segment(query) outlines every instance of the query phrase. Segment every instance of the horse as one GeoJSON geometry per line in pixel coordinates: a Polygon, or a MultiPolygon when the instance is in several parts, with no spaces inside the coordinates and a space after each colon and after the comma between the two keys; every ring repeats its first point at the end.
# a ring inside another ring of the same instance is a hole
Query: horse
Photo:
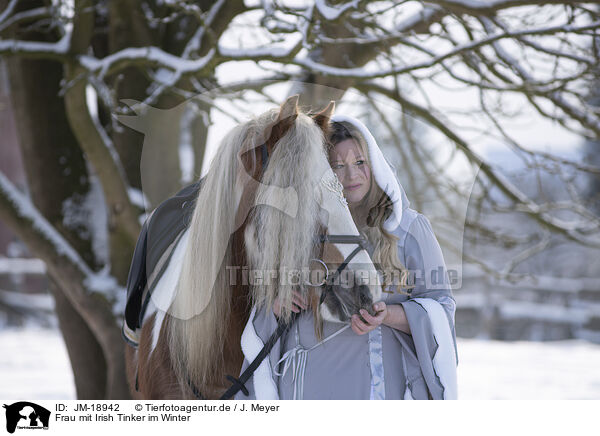
{"type": "Polygon", "coordinates": [[[142,228],[127,286],[140,291],[133,297],[129,296],[127,319],[139,319],[139,325],[124,325],[124,335],[133,346],[126,346],[127,379],[133,399],[218,399],[228,388],[227,374],[239,375],[243,360],[240,339],[253,306],[271,308],[277,296],[282,308],[279,321],[286,322],[292,318],[292,296],[294,288],[303,292],[315,317],[315,332],[321,335],[323,321],[345,322],[362,308],[373,314],[372,303],[380,299],[382,291],[377,271],[363,245],[355,243],[359,233],[353,221],[339,181],[329,166],[325,148],[329,119],[334,109],[334,101],[316,115],[305,114],[298,108],[298,95],[289,98],[280,106],[237,126],[224,137],[206,176],[154,210],[142,228]],[[325,287],[329,273],[336,266],[348,274],[345,281],[325,287]],[[162,220],[171,236],[167,238],[159,231],[154,239],[149,238],[162,220]],[[293,275],[295,280],[282,280],[293,275]]]}

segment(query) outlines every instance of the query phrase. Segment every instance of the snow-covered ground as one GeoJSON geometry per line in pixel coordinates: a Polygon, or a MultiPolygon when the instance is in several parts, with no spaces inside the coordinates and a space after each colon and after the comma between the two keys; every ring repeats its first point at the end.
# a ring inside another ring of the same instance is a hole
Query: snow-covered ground
{"type": "Polygon", "coordinates": [[[458,385],[459,399],[509,399],[532,400],[600,399],[600,345],[580,340],[569,340],[546,342],[519,342],[488,341],[458,338],[459,361],[458,372],[458,385]]]}
{"type": "MultiPolygon", "coordinates": [[[[458,338],[459,359],[458,376],[459,399],[600,399],[600,346],[580,340],[549,342],[511,342],[489,341],[458,338]]],[[[29,400],[44,399],[75,399],[73,379],[63,340],[57,330],[29,329],[24,330],[10,329],[0,330],[0,399],[25,399],[29,400]]]]}
{"type": "Polygon", "coordinates": [[[8,329],[0,330],[0,398],[14,400],[65,399],[76,399],[73,376],[64,342],[58,330],[33,328],[25,329],[8,329]]]}

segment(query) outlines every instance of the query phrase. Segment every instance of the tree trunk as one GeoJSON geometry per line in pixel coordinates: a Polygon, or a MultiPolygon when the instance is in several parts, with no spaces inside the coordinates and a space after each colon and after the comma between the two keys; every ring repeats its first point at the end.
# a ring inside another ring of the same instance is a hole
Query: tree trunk
{"type": "MultiPolygon", "coordinates": [[[[14,110],[21,149],[32,201],[40,211],[74,247],[91,266],[97,263],[91,248],[88,230],[78,224],[75,228],[65,227],[62,207],[67,199],[71,203],[71,212],[81,211],[81,202],[90,189],[84,158],[66,120],[63,100],[58,97],[59,83],[62,77],[62,67],[55,62],[9,58],[7,62],[11,87],[11,99],[14,110]],[[79,235],[88,233],[88,239],[83,239],[79,235]]],[[[56,311],[60,326],[71,360],[78,398],[85,399],[102,399],[105,391],[106,371],[103,355],[97,340],[84,321],[58,288],[51,284],[50,289],[56,301],[56,311]]]]}
{"type": "MultiPolygon", "coordinates": [[[[84,154],[72,131],[66,115],[64,98],[59,97],[60,84],[64,76],[63,66],[54,61],[9,57],[6,61],[10,83],[11,103],[14,109],[19,140],[32,202],[46,218],[65,238],[91,268],[96,269],[100,267],[101,260],[97,258],[92,249],[93,232],[89,206],[86,202],[90,189],[89,176],[84,154]]],[[[66,287],[71,286],[60,273],[49,271],[50,291],[54,295],[60,328],[66,343],[74,374],[77,396],[81,399],[128,398],[123,363],[118,364],[119,356],[123,356],[123,342],[119,340],[118,328],[114,320],[92,331],[88,313],[83,316],[77,303],[67,297],[66,287]]],[[[36,41],[55,41],[57,36],[50,32],[16,29],[14,33],[22,39],[36,41]]],[[[44,1],[24,1],[19,4],[19,9],[24,10],[44,6],[44,1]]],[[[97,307],[99,319],[105,319],[106,306],[89,302],[86,308],[97,307]]]]}
{"type": "Polygon", "coordinates": [[[63,336],[73,371],[77,398],[83,400],[104,399],[106,394],[106,364],[102,350],[88,326],[54,282],[50,279],[50,286],[55,302],[55,310],[57,314],[61,331],[63,336]]]}
{"type": "MultiPolygon", "coordinates": [[[[108,3],[107,53],[96,53],[96,56],[101,57],[108,55],[129,47],[141,47],[154,45],[153,36],[149,29],[140,4],[136,1],[124,0],[108,3]]],[[[121,158],[128,182],[132,186],[142,190],[140,167],[144,137],[141,133],[128,128],[124,128],[119,131],[113,131],[111,136],[116,150],[121,158]]],[[[111,81],[117,101],[125,99],[143,100],[147,94],[147,90],[151,83],[146,75],[136,68],[127,68],[111,81]]],[[[108,124],[112,123],[109,115],[108,124]]]]}

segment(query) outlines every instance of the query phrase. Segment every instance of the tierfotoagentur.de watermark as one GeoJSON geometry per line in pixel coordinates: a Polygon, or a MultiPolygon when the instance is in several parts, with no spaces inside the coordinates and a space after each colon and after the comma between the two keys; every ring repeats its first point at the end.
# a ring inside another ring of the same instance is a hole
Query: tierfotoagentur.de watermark
{"type": "MultiPolygon", "coordinates": [[[[384,276],[388,285],[398,287],[402,285],[407,285],[411,288],[444,289],[450,288],[459,284],[459,272],[452,269],[447,270],[440,266],[436,269],[426,270],[419,269],[405,270],[392,269],[376,270],[365,266],[346,269],[332,277],[330,284],[342,287],[352,288],[356,285],[381,285],[384,276]]],[[[311,269],[307,267],[301,269],[287,268],[283,267],[279,269],[253,269],[247,266],[227,266],[229,285],[270,286],[294,286],[322,284],[327,277],[324,270],[318,269],[311,269]]]]}

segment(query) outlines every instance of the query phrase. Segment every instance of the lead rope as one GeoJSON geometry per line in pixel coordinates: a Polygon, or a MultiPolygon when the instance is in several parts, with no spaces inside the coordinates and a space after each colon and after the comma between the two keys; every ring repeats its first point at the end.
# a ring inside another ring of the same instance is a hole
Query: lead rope
{"type": "Polygon", "coordinates": [[[296,346],[285,353],[281,359],[277,363],[276,367],[278,368],[283,361],[284,363],[284,367],[281,373],[274,371],[275,374],[283,377],[291,365],[292,369],[292,382],[294,384],[293,400],[303,399],[303,395],[304,377],[308,353],[323,344],[332,339],[350,327],[349,323],[326,338],[309,348],[304,348],[299,341],[299,328],[297,322],[295,331],[296,346]]]}

